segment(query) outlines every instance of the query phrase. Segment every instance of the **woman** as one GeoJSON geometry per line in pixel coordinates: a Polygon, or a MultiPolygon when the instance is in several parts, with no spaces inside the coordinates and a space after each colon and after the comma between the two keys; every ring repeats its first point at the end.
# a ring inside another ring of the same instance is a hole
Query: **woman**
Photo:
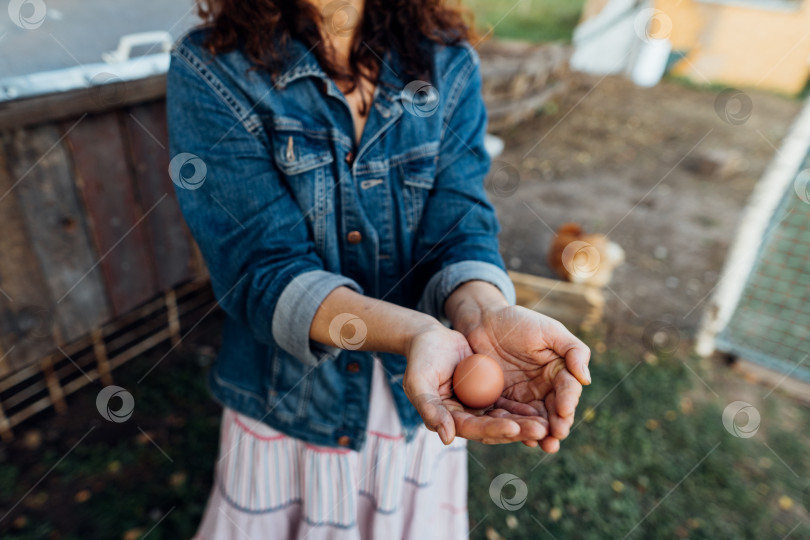
{"type": "Polygon", "coordinates": [[[482,186],[490,163],[483,145],[486,123],[477,55],[467,41],[471,34],[459,11],[437,0],[274,1],[209,0],[201,11],[210,24],[185,36],[174,49],[168,77],[168,108],[172,161],[170,170],[184,215],[206,261],[217,298],[227,315],[222,348],[209,377],[213,394],[225,407],[216,479],[198,538],[467,538],[465,438],[494,444],[516,441],[554,453],[569,430],[583,384],[589,384],[588,349],[557,322],[513,304],[515,295],[498,251],[496,218],[482,186]],[[452,397],[451,380],[455,366],[473,351],[493,356],[505,370],[506,390],[490,411],[467,411],[452,397]]]}

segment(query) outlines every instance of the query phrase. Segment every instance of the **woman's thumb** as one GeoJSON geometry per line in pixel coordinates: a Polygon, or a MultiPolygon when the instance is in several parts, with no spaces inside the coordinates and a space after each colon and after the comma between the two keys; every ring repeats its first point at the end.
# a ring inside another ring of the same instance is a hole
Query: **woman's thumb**
{"type": "Polygon", "coordinates": [[[443,443],[446,445],[451,443],[455,436],[455,425],[451,414],[442,402],[441,398],[436,393],[426,392],[417,395],[411,400],[421,417],[427,428],[438,433],[443,443]]]}

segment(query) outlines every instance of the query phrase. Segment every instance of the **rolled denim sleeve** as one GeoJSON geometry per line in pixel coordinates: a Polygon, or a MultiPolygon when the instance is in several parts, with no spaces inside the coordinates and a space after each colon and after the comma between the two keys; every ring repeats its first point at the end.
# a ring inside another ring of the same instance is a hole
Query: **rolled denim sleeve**
{"type": "Polygon", "coordinates": [[[419,262],[415,269],[418,283],[424,288],[419,304],[420,309],[437,318],[444,318],[444,303],[453,290],[465,282],[476,280],[486,281],[499,288],[511,305],[515,303],[515,291],[499,252],[498,233],[500,229],[493,207],[487,198],[484,186],[484,179],[489,169],[490,159],[484,145],[487,122],[486,110],[481,93],[481,80],[478,56],[471,47],[465,45],[462,58],[452,62],[438,90],[448,95],[434,187],[428,199],[420,226],[415,259],[419,262]]]}
{"type": "Polygon", "coordinates": [[[283,290],[277,303],[272,322],[272,334],[277,344],[287,351],[309,363],[313,363],[325,355],[329,357],[336,356],[340,349],[336,347],[324,345],[309,339],[309,328],[319,306],[332,291],[341,286],[347,286],[359,291],[357,284],[349,278],[321,270],[314,270],[297,275],[283,290]],[[306,333],[302,332],[302,328],[307,329],[306,333]]]}
{"type": "Polygon", "coordinates": [[[508,275],[502,268],[487,262],[468,260],[450,264],[446,266],[432,277],[427,284],[417,309],[438,318],[444,317],[444,304],[449,295],[459,286],[467,282],[477,280],[485,281],[498,287],[510,304],[515,304],[515,289],[508,275]]]}
{"type": "Polygon", "coordinates": [[[337,352],[336,348],[318,345],[309,339],[311,323],[317,309],[326,296],[337,287],[346,286],[362,293],[360,286],[352,280],[327,270],[317,253],[305,218],[285,180],[276,167],[267,137],[263,137],[261,121],[253,114],[244,97],[228,94],[225,86],[192,54],[177,50],[173,52],[167,79],[167,113],[172,174],[183,215],[204,257],[218,302],[229,317],[248,327],[258,341],[279,346],[303,362],[313,365],[337,352]],[[183,176],[193,178],[195,183],[187,185],[176,181],[181,171],[183,176]],[[195,170],[184,172],[180,165],[195,170]]]}

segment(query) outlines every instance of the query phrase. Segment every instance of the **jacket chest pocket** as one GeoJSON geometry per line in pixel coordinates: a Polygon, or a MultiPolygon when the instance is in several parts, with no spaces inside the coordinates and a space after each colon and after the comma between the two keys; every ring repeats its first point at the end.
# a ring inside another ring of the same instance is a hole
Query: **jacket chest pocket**
{"type": "Polygon", "coordinates": [[[403,213],[407,230],[412,233],[417,230],[421,221],[428,197],[435,184],[436,167],[435,152],[426,156],[422,155],[400,162],[397,166],[402,182],[402,193],[403,213]]]}
{"type": "Polygon", "coordinates": [[[327,136],[306,132],[302,129],[292,129],[289,122],[279,122],[277,118],[272,130],[273,158],[278,169],[287,181],[303,215],[311,229],[316,250],[320,255],[324,254],[327,232],[327,216],[334,212],[334,194],[331,165],[335,159],[327,136]]]}
{"type": "Polygon", "coordinates": [[[312,138],[300,132],[285,130],[276,130],[273,137],[274,151],[274,157],[277,165],[285,175],[292,176],[301,175],[325,166],[333,162],[335,158],[329,148],[328,142],[312,138]]]}

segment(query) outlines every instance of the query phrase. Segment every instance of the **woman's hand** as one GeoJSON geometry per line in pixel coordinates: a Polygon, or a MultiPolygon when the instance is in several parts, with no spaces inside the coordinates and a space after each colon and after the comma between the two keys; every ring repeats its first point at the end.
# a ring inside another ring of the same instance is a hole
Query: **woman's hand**
{"type": "Polygon", "coordinates": [[[426,426],[433,431],[437,431],[445,444],[449,444],[455,436],[491,443],[547,440],[549,423],[539,409],[530,405],[505,407],[501,405],[485,414],[467,409],[452,395],[452,380],[455,367],[466,357],[474,353],[463,334],[436,324],[413,336],[406,353],[407,365],[403,383],[406,394],[420,414],[426,426]]]}
{"type": "MultiPolygon", "coordinates": [[[[505,390],[488,416],[501,418],[520,416],[543,419],[548,431],[541,437],[525,437],[519,440],[532,447],[539,445],[547,452],[556,452],[572,426],[576,407],[584,385],[590,384],[590,375],[587,367],[590,356],[590,350],[559,322],[531,310],[509,305],[498,288],[484,281],[470,281],[458,287],[446,301],[445,310],[454,327],[463,334],[474,352],[489,355],[500,364],[505,376],[505,390]]],[[[494,438],[485,442],[510,442],[513,438],[494,438]]]]}
{"type": "Polygon", "coordinates": [[[573,423],[575,410],[584,386],[591,383],[588,365],[590,354],[588,347],[572,334],[560,322],[518,305],[482,310],[479,324],[466,328],[466,337],[474,352],[488,355],[497,360],[504,372],[505,388],[501,398],[495,404],[496,410],[487,413],[491,416],[522,415],[547,419],[550,431],[542,437],[522,439],[529,446],[539,445],[547,452],[555,452],[559,450],[561,440],[567,436],[573,423]]]}
{"type": "Polygon", "coordinates": [[[331,323],[342,313],[351,313],[363,322],[367,335],[357,348],[406,355],[407,364],[403,385],[407,396],[417,409],[428,428],[438,432],[446,445],[456,436],[488,443],[523,441],[532,447],[538,443],[548,452],[555,452],[573,423],[573,415],[583,384],[590,383],[586,368],[590,351],[558,322],[529,310],[508,305],[499,290],[485,282],[467,282],[455,290],[446,301],[445,312],[459,331],[451,330],[425,314],[365,297],[345,287],[336,288],[319,307],[310,329],[310,337],[318,342],[336,345],[330,332],[331,323]],[[456,365],[474,352],[488,354],[497,360],[504,371],[506,387],[494,409],[487,412],[465,409],[452,395],[452,378],[456,365]]]}

